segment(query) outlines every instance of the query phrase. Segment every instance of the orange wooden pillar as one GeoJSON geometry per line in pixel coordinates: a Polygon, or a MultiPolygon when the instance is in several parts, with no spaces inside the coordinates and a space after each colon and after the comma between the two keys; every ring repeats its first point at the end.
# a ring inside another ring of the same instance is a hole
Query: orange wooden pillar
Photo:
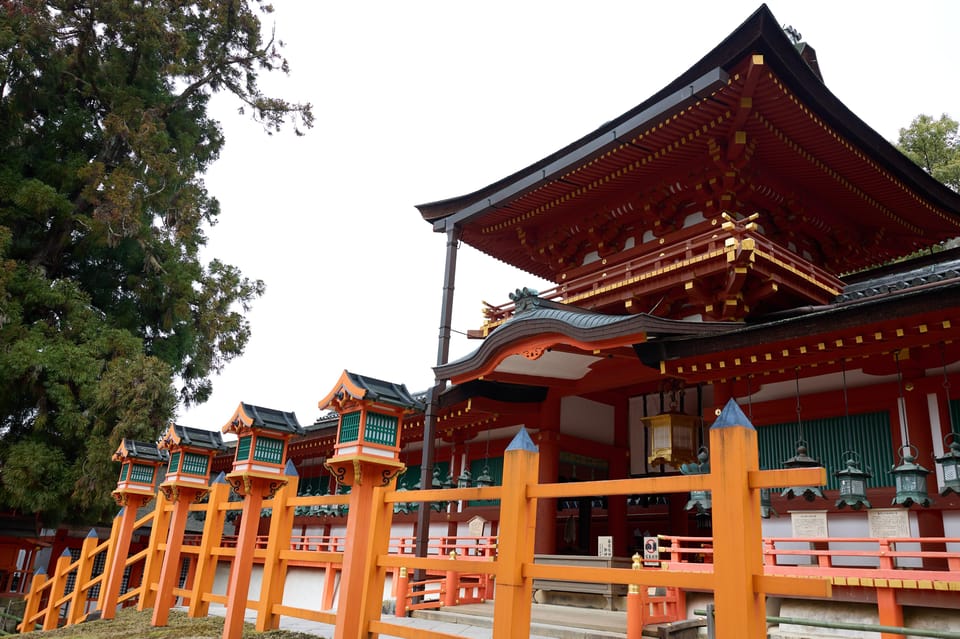
{"type": "Polygon", "coordinates": [[[397,476],[406,468],[399,458],[400,435],[405,416],[423,409],[422,403],[412,396],[404,386],[343,371],[333,388],[318,404],[319,409],[333,408],[340,416],[334,455],[324,463],[340,484],[351,486],[348,507],[346,538],[348,545],[344,552],[336,620],[335,639],[366,639],[370,620],[379,619],[386,573],[377,567],[377,557],[388,552],[394,505],[384,503],[385,491],[395,486],[397,476]]]}
{"type": "Polygon", "coordinates": [[[717,637],[738,637],[744,639],[764,639],[767,635],[766,625],[765,594],[758,591],[755,576],[763,575],[763,560],[759,492],[751,490],[748,483],[748,473],[759,470],[757,432],[733,400],[730,400],[710,430],[711,458],[717,461],[711,465],[712,484],[714,548],[721,550],[714,555],[716,623],[717,637]]]}
{"type": "Polygon", "coordinates": [[[362,476],[355,477],[350,493],[349,512],[345,536],[350,542],[343,559],[334,639],[366,639],[369,620],[378,617],[382,602],[385,574],[377,568],[376,556],[387,553],[393,510],[392,505],[383,502],[385,490],[394,487],[397,471],[390,479],[386,487],[373,484],[380,473],[367,473],[368,481],[364,482],[362,476]],[[361,483],[355,483],[359,477],[361,483]]]}
{"type": "Polygon", "coordinates": [[[169,618],[169,613],[174,605],[176,598],[173,591],[177,587],[181,568],[181,550],[190,506],[206,490],[182,487],[166,490],[167,499],[173,503],[173,510],[168,528],[166,546],[161,565],[155,602],[150,623],[154,626],[166,626],[169,618]]]}
{"type": "MultiPolygon", "coordinates": [[[[289,480],[286,471],[287,446],[290,438],[305,433],[293,413],[241,403],[223,428],[223,432],[237,435],[238,439],[232,471],[225,478],[235,492],[244,498],[236,548],[226,594],[226,613],[222,639],[241,639],[256,549],[257,538],[263,501],[275,495],[289,480]]],[[[279,542],[289,544],[290,528],[279,542]]],[[[269,598],[269,593],[262,589],[259,598],[269,598]]]]}
{"type": "Polygon", "coordinates": [[[242,636],[244,619],[252,573],[261,510],[264,497],[274,489],[273,480],[257,477],[248,477],[240,490],[244,498],[235,554],[232,564],[226,594],[226,610],[223,639],[238,639],[242,636]]]}
{"type": "Polygon", "coordinates": [[[209,611],[209,601],[204,601],[203,595],[212,591],[218,559],[214,552],[221,544],[226,512],[220,507],[229,500],[230,487],[224,478],[224,474],[220,473],[211,484],[207,506],[204,528],[197,556],[197,564],[192,586],[188,611],[189,617],[205,617],[209,611]]]}
{"type": "Polygon", "coordinates": [[[274,605],[282,603],[285,584],[287,561],[280,558],[281,552],[290,548],[290,540],[294,516],[294,509],[287,505],[287,499],[296,496],[298,475],[293,462],[288,459],[285,471],[288,482],[277,491],[273,499],[267,549],[264,559],[260,594],[257,611],[256,630],[262,632],[279,628],[280,615],[273,612],[274,605]]]}
{"type": "MultiPolygon", "coordinates": [[[[103,619],[111,619],[115,616],[128,554],[139,509],[147,504],[156,494],[156,484],[159,468],[168,461],[167,452],[159,447],[155,443],[124,439],[112,456],[112,461],[122,463],[117,486],[112,495],[122,510],[114,527],[116,534],[108,552],[99,608],[103,619]]],[[[159,543],[166,531],[166,518],[162,516],[164,503],[158,495],[156,509],[151,531],[150,546],[146,562],[148,570],[152,566],[159,568],[159,543]]],[[[152,605],[152,593],[149,589],[150,581],[146,582],[137,605],[145,607],[152,605]]],[[[148,579],[146,569],[143,579],[148,579]]]]}
{"type": "MultiPolygon", "coordinates": [[[[549,393],[542,404],[539,422],[539,431],[536,435],[536,443],[539,453],[539,483],[556,483],[559,475],[561,399],[553,393],[549,393]]],[[[557,509],[557,498],[538,499],[535,552],[542,554],[555,554],[557,550],[557,531],[556,527],[557,509]]]]}
{"type": "Polygon", "coordinates": [[[493,636],[500,638],[515,637],[527,637],[530,633],[532,586],[532,581],[523,578],[523,565],[533,563],[537,507],[536,500],[526,498],[527,486],[537,484],[539,453],[525,429],[521,429],[507,448],[504,457],[504,482],[501,495],[501,512],[496,595],[494,599],[494,615],[493,636]]]}
{"type": "Polygon", "coordinates": [[[174,506],[168,528],[166,547],[163,557],[152,620],[153,626],[165,626],[169,618],[169,613],[177,599],[173,591],[177,588],[181,569],[182,547],[191,505],[208,493],[209,475],[213,457],[225,448],[221,434],[214,431],[197,429],[171,423],[161,436],[157,447],[169,453],[169,462],[166,476],[159,490],[174,506]]]}

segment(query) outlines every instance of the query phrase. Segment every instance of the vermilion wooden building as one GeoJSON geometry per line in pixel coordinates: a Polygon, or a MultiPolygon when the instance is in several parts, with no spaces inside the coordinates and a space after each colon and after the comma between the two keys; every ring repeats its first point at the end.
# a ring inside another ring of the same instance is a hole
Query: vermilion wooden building
{"type": "MultiPolygon", "coordinates": [[[[441,327],[448,331],[456,247],[461,242],[556,285],[540,293],[519,289],[505,304],[487,307],[474,353],[447,363],[448,332],[441,340],[436,389],[427,394],[424,416],[404,423],[402,459],[410,466],[400,486],[416,488],[423,463],[438,468],[433,484],[498,480],[503,446],[522,424],[531,431],[541,453],[541,481],[570,481],[674,473],[694,458],[718,409],[734,397],[759,430],[762,468],[778,468],[802,452],[827,467],[831,481],[813,501],[772,494],[771,507],[782,516],[766,523],[769,533],[790,535],[790,511],[824,510],[833,535],[867,535],[868,511],[839,507],[836,471],[845,470],[848,450],[868,473],[866,497],[874,508],[891,508],[903,448],[914,451],[933,504],[909,507],[910,534],[927,537],[960,536],[960,501],[953,492],[941,497],[944,436],[960,427],[957,403],[960,320],[960,253],[944,249],[944,242],[960,235],[960,197],[921,170],[844,106],[824,84],[813,48],[786,34],[765,5],[676,80],[633,109],[534,164],[467,195],[416,207],[435,232],[447,234],[448,247],[441,327]]],[[[657,500],[644,496],[540,503],[536,552],[595,554],[597,535],[613,535],[615,554],[631,553],[645,534],[709,534],[709,517],[684,494],[657,500]]],[[[323,418],[289,449],[300,471],[302,490],[331,490],[320,460],[332,452],[336,420],[323,418]]],[[[495,517],[482,503],[438,506],[430,517],[400,511],[397,527],[461,530],[472,516],[495,517]]]]}

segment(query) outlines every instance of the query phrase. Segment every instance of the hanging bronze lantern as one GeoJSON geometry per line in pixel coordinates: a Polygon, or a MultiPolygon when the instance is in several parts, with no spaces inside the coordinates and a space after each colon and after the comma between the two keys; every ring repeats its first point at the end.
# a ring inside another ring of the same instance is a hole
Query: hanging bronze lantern
{"type": "Polygon", "coordinates": [[[915,462],[917,453],[916,448],[909,444],[901,448],[901,463],[891,469],[891,473],[895,475],[896,493],[891,505],[900,505],[908,508],[915,503],[923,507],[929,507],[933,502],[928,495],[926,477],[930,471],[915,462]]]}
{"type": "MultiPolygon", "coordinates": [[[[696,509],[698,515],[709,512],[712,507],[712,502],[711,491],[707,490],[692,490],[690,493],[690,498],[685,506],[685,510],[691,510],[696,509]]],[[[686,475],[705,474],[710,473],[709,454],[707,447],[701,447],[698,451],[697,458],[699,463],[693,463],[681,464],[680,469],[681,473],[686,475]]]]}
{"type": "Polygon", "coordinates": [[[844,451],[844,458],[845,468],[834,473],[840,484],[839,497],[835,505],[841,509],[848,506],[855,510],[872,507],[866,496],[866,488],[867,480],[871,478],[872,474],[863,470],[859,466],[859,455],[854,451],[844,451]]]}
{"type": "Polygon", "coordinates": [[[960,494],[960,442],[957,442],[956,433],[952,432],[946,435],[944,439],[944,444],[947,450],[943,456],[936,458],[936,463],[940,465],[944,481],[944,485],[939,492],[940,496],[945,496],[950,493],[960,494]],[[947,439],[951,441],[947,445],[947,439]]]}
{"type": "Polygon", "coordinates": [[[771,516],[779,518],[779,515],[772,505],[771,494],[771,490],[768,488],[762,488],[760,491],[760,500],[761,518],[765,519],[769,519],[771,516]]]}
{"type": "MultiPolygon", "coordinates": [[[[787,469],[816,468],[821,466],[819,461],[807,455],[807,450],[806,443],[803,439],[797,441],[796,455],[781,464],[787,469]]],[[[802,497],[808,501],[812,501],[816,498],[825,498],[820,488],[815,486],[795,486],[784,488],[780,496],[790,499],[797,497],[802,497]]]]}

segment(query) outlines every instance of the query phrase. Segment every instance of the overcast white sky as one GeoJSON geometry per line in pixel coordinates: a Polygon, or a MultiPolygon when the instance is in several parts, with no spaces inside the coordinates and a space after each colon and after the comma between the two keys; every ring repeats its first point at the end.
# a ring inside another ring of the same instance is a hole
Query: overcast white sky
{"type": "MultiPolygon", "coordinates": [[[[304,426],[320,415],[316,405],[345,370],[406,384],[414,392],[430,386],[436,361],[445,238],[421,219],[414,205],[469,193],[531,164],[642,102],[696,62],[761,5],[755,0],[659,2],[562,1],[315,2],[274,0],[276,11],[265,23],[274,23],[292,68],[291,77],[262,79],[271,94],[313,103],[317,124],[304,138],[288,133],[268,136],[225,99],[214,104],[227,138],[226,150],[207,177],[208,190],[222,202],[221,222],[211,230],[207,258],[218,257],[268,285],[249,317],[254,332],[245,354],[215,378],[211,401],[179,413],[178,424],[219,430],[240,401],[295,412],[304,426]]],[[[960,73],[956,56],[960,1],[768,1],[778,22],[794,26],[816,51],[826,84],[848,107],[889,141],[919,113],[960,117],[960,73]]],[[[481,300],[500,304],[517,287],[547,288],[543,282],[463,247],[459,256],[453,327],[462,332],[481,325],[481,300]]],[[[468,354],[479,344],[454,334],[451,358],[468,354]]]]}

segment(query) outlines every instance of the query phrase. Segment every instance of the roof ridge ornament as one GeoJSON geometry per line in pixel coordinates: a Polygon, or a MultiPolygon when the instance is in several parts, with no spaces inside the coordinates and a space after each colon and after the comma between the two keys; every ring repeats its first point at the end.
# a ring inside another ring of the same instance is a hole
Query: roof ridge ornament
{"type": "Polygon", "coordinates": [[[527,287],[515,289],[515,292],[509,294],[509,299],[515,303],[515,314],[517,314],[535,309],[539,306],[539,292],[535,289],[527,287]]]}
{"type": "Polygon", "coordinates": [[[784,32],[790,39],[794,45],[798,45],[802,40],[802,35],[796,28],[791,25],[785,25],[782,27],[784,32]]]}

